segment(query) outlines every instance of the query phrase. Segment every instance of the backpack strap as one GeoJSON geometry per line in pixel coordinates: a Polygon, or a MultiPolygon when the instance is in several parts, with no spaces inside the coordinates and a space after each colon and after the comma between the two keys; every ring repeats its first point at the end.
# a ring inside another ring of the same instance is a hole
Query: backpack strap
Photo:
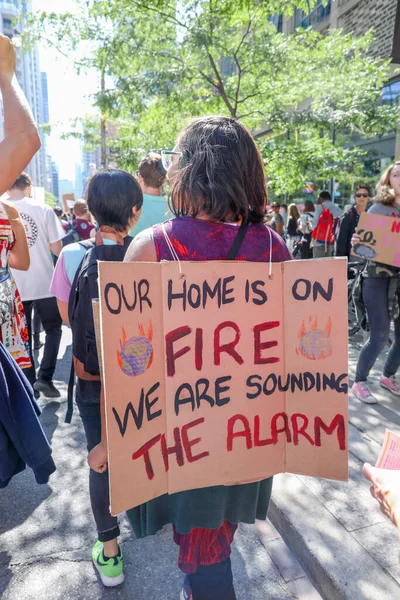
{"type": "Polygon", "coordinates": [[[74,362],[72,358],[71,363],[70,375],[68,383],[67,404],[67,412],[65,418],[65,423],[70,424],[72,419],[73,411],[73,394],[75,383],[75,375],[74,362]]]}
{"type": "Polygon", "coordinates": [[[239,230],[229,251],[227,258],[227,260],[235,260],[236,257],[239,251],[247,231],[249,223],[242,220],[239,230]]]}
{"type": "MultiPolygon", "coordinates": [[[[72,287],[76,287],[82,268],[84,262],[87,256],[87,252],[98,246],[104,245],[103,243],[102,232],[112,234],[115,236],[115,240],[118,245],[122,245],[129,246],[133,239],[130,235],[124,238],[113,228],[105,226],[100,228],[95,237],[87,240],[82,240],[77,243],[85,249],[85,254],[80,263],[75,275],[72,287]]],[[[76,377],[73,358],[72,357],[70,373],[68,384],[67,403],[67,411],[65,419],[65,423],[71,423],[73,412],[73,400],[75,381],[76,377]]]]}

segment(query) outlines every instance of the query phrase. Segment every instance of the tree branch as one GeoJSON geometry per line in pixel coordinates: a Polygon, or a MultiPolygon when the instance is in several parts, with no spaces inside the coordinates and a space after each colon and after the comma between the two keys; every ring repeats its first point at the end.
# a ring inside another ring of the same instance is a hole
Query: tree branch
{"type": "MultiPolygon", "coordinates": [[[[135,0],[130,0],[131,4],[133,4],[139,8],[146,10],[151,11],[163,17],[171,23],[174,23],[187,30],[189,30],[188,26],[172,15],[164,12],[156,7],[152,7],[147,4],[143,4],[142,2],[135,0]]],[[[175,13],[175,9],[174,10],[175,13]]]]}
{"type": "Polygon", "coordinates": [[[209,50],[207,50],[207,55],[209,59],[211,65],[217,78],[218,84],[212,83],[216,88],[220,94],[230,112],[232,117],[236,117],[235,111],[226,93],[224,84],[222,80],[221,76],[214,60],[214,59],[209,50]]]}

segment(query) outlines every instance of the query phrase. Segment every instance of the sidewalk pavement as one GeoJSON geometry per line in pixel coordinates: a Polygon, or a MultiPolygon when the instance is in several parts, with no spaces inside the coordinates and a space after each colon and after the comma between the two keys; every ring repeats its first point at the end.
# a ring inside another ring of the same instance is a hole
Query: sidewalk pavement
{"type": "MultiPolygon", "coordinates": [[[[113,589],[104,589],[90,559],[91,548],[95,540],[95,529],[89,503],[85,440],[79,416],[75,409],[72,424],[65,424],[67,383],[71,361],[70,332],[65,328],[55,379],[63,395],[58,402],[40,398],[43,411],[41,421],[53,448],[53,455],[58,468],[48,485],[37,485],[29,468],[14,478],[6,489],[0,491],[0,599],[5,600],[66,600],[93,600],[102,598],[128,600],[178,600],[183,578],[177,567],[177,549],[172,540],[171,527],[166,527],[155,536],[141,540],[136,540],[126,519],[122,518],[121,529],[126,579],[123,585],[113,589]]],[[[321,600],[321,596],[315,590],[294,556],[269,521],[259,522],[255,526],[241,525],[235,538],[232,556],[235,583],[238,600],[321,600]]]]}
{"type": "MultiPolygon", "coordinates": [[[[400,597],[400,544],[396,529],[389,520],[380,513],[377,502],[370,495],[369,484],[362,475],[361,469],[364,462],[376,463],[386,428],[400,434],[400,399],[379,387],[377,382],[383,366],[385,353],[378,361],[370,377],[372,391],[379,401],[376,405],[364,405],[349,392],[349,483],[286,474],[275,477],[269,517],[293,552],[323,598],[330,600],[393,600],[400,597]]],[[[349,372],[350,386],[354,380],[357,357],[362,344],[362,337],[360,333],[357,338],[351,341],[349,351],[349,372]]]]}

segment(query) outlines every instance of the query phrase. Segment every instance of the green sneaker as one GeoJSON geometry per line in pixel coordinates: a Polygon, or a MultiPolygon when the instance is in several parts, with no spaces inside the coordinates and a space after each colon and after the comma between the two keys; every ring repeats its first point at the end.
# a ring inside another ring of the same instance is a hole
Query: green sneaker
{"type": "Polygon", "coordinates": [[[99,573],[104,586],[111,587],[119,585],[124,581],[123,564],[123,560],[121,548],[119,548],[119,552],[116,557],[105,560],[103,552],[103,543],[98,540],[92,549],[92,558],[94,565],[99,573]]]}

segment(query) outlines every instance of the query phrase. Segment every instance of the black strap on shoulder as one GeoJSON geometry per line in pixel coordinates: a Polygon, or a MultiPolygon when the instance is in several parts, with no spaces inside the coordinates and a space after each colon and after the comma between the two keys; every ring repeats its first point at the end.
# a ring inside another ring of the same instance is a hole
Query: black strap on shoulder
{"type": "Polygon", "coordinates": [[[81,246],[87,250],[91,248],[96,246],[96,242],[94,238],[92,238],[85,240],[81,240],[78,242],[80,246],[81,246]]]}
{"type": "Polygon", "coordinates": [[[235,260],[236,257],[239,251],[247,231],[249,223],[242,220],[239,230],[236,236],[228,254],[227,260],[235,260]]]}
{"type": "Polygon", "coordinates": [[[69,380],[68,385],[67,407],[67,411],[65,419],[65,423],[71,423],[73,411],[73,394],[75,382],[75,372],[73,358],[71,361],[71,367],[69,380]]]}
{"type": "MultiPolygon", "coordinates": [[[[75,372],[73,358],[71,358],[71,366],[69,379],[68,383],[67,402],[67,411],[65,419],[65,423],[71,423],[73,412],[73,400],[75,381],[75,372]]],[[[80,263],[73,280],[72,289],[76,288],[78,279],[81,272],[82,266],[85,259],[87,251],[95,247],[95,239],[90,239],[88,240],[82,240],[77,243],[85,249],[85,254],[80,263]]]]}

